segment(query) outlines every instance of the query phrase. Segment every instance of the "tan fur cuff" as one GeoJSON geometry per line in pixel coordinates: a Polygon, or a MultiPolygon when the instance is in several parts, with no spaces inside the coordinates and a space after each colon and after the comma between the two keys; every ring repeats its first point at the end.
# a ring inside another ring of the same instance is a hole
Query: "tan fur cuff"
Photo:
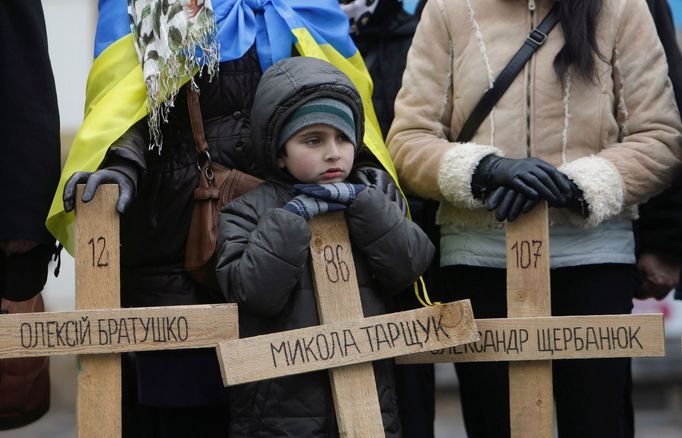
{"type": "Polygon", "coordinates": [[[585,227],[595,227],[605,220],[617,216],[623,210],[624,196],[624,185],[620,173],[608,160],[595,156],[588,156],[573,161],[560,166],[559,170],[565,174],[582,190],[584,198],[588,206],[589,217],[580,221],[585,227]]]}
{"type": "Polygon", "coordinates": [[[472,177],[480,161],[486,156],[493,154],[502,156],[501,150],[493,146],[487,145],[481,145],[470,143],[454,144],[443,156],[440,164],[438,176],[438,182],[439,188],[445,199],[457,206],[469,208],[480,208],[484,206],[483,202],[473,197],[471,186],[472,177]]]}

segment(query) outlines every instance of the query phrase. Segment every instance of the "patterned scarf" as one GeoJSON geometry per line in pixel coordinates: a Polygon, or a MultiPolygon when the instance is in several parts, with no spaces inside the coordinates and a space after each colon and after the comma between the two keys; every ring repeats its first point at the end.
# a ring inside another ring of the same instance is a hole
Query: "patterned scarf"
{"type": "Polygon", "coordinates": [[[142,68],[147,91],[149,111],[149,126],[152,143],[149,147],[158,147],[160,153],[162,142],[160,124],[167,121],[168,112],[181,85],[189,78],[193,87],[197,87],[191,77],[205,66],[209,76],[213,76],[218,68],[219,54],[214,13],[210,0],[128,0],[128,13],[136,49],[142,68]]]}

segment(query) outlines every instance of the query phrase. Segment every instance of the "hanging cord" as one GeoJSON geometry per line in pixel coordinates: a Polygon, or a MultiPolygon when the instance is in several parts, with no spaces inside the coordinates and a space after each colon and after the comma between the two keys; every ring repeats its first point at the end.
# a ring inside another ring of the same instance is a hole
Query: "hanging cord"
{"type": "Polygon", "coordinates": [[[421,275],[418,280],[413,283],[413,287],[416,297],[423,307],[429,307],[443,304],[439,301],[433,302],[430,299],[425,282],[421,275]],[[423,292],[423,299],[420,293],[419,283],[423,292]]]}
{"type": "MultiPolygon", "coordinates": [[[[429,297],[427,289],[423,276],[420,275],[418,280],[413,283],[413,288],[415,295],[417,299],[423,307],[428,307],[441,304],[441,302],[432,302],[429,297]],[[420,285],[423,292],[423,299],[420,293],[420,285]]],[[[413,220],[409,205],[407,198],[401,190],[401,195],[405,203],[406,209],[406,215],[409,220],[413,220]]]]}

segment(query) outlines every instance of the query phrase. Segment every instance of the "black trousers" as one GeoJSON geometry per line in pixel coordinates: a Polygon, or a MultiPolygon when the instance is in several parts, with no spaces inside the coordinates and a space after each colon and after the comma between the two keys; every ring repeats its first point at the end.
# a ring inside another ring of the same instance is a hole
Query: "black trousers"
{"type": "MultiPolygon", "coordinates": [[[[593,359],[559,360],[553,362],[553,380],[559,436],[563,438],[629,438],[634,436],[634,419],[631,396],[631,376],[630,359],[593,359]]],[[[600,264],[556,269],[551,271],[552,315],[630,314],[632,307],[634,265],[614,264],[600,264]]],[[[459,380],[462,406],[466,429],[470,438],[502,438],[510,436],[509,426],[508,363],[461,363],[455,365],[459,380]]],[[[447,297],[454,300],[470,298],[476,318],[506,317],[506,270],[464,266],[450,266],[445,269],[447,284],[445,290],[447,297]]]]}
{"type": "MultiPolygon", "coordinates": [[[[122,438],[146,438],[229,437],[229,410],[226,400],[224,405],[182,406],[177,407],[167,406],[145,406],[139,402],[136,362],[137,358],[135,353],[123,353],[122,358],[122,379],[123,383],[122,406],[122,438]]],[[[189,369],[188,373],[206,371],[189,369]]]]}

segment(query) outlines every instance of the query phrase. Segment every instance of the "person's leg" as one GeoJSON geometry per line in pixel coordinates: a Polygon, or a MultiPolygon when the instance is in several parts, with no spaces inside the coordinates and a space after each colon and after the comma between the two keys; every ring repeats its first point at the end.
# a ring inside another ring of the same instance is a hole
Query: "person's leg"
{"type": "Polygon", "coordinates": [[[159,422],[160,438],[212,437],[229,437],[229,411],[227,406],[201,406],[197,407],[169,408],[159,408],[159,422]]]}
{"type": "Polygon", "coordinates": [[[219,379],[220,373],[214,351],[207,349],[163,351],[124,354],[122,364],[123,396],[123,438],[168,438],[192,436],[209,437],[228,437],[229,423],[228,390],[223,387],[219,379]],[[174,379],[182,380],[172,385],[174,379]]]}
{"type": "MultiPolygon", "coordinates": [[[[404,437],[434,438],[435,404],[435,376],[433,364],[406,364],[395,366],[396,393],[400,415],[401,428],[404,437]]],[[[402,311],[422,308],[422,304],[418,300],[411,285],[406,290],[394,297],[394,304],[391,311],[402,311]]]]}
{"type": "Polygon", "coordinates": [[[158,412],[153,408],[141,406],[138,401],[136,361],[136,355],[133,351],[121,354],[122,398],[122,438],[154,438],[159,436],[158,425],[158,412]]]}
{"type": "MultiPolygon", "coordinates": [[[[504,438],[509,436],[508,366],[506,362],[492,362],[490,363],[459,363],[455,365],[460,385],[460,395],[467,434],[471,438],[504,438]]],[[[467,298],[471,300],[475,318],[506,317],[506,270],[474,267],[455,266],[444,268],[446,283],[445,289],[449,299],[456,300],[467,298]]]]}
{"type": "MultiPolygon", "coordinates": [[[[604,437],[629,438],[634,436],[634,421],[631,394],[630,358],[622,359],[559,360],[553,362],[554,376],[554,392],[556,401],[559,436],[563,438],[600,438],[604,437]]],[[[633,277],[634,271],[633,265],[611,264],[565,268],[552,270],[552,313],[556,316],[568,315],[629,314],[632,308],[633,277]]]]}
{"type": "Polygon", "coordinates": [[[505,438],[510,436],[509,415],[508,366],[507,362],[487,362],[483,363],[459,363],[455,365],[460,386],[460,396],[466,431],[469,438],[505,438]]]}
{"type": "Polygon", "coordinates": [[[429,438],[434,436],[435,398],[435,387],[434,368],[433,364],[411,364],[409,365],[396,365],[395,369],[397,398],[400,415],[403,437],[409,437],[429,438]]]}

